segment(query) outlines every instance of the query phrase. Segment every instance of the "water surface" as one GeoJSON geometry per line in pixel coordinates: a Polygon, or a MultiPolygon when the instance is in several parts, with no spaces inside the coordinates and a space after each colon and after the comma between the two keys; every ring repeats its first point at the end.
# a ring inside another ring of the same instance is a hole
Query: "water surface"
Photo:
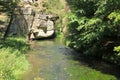
{"type": "Polygon", "coordinates": [[[27,57],[29,61],[30,65],[30,69],[28,73],[24,76],[23,80],[119,80],[120,72],[119,68],[113,65],[106,63],[102,61],[96,60],[89,58],[81,56],[78,60],[77,57],[73,56],[74,52],[75,54],[77,53],[73,50],[69,48],[66,48],[60,41],[54,40],[41,40],[39,41],[33,41],[31,44],[31,50],[28,52],[27,57]]]}

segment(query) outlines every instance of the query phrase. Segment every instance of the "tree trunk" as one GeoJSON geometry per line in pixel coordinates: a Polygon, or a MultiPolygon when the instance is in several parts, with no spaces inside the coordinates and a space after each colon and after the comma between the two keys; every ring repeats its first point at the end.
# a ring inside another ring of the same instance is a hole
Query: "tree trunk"
{"type": "Polygon", "coordinates": [[[9,31],[10,28],[13,20],[13,14],[11,14],[10,17],[10,21],[5,32],[4,37],[3,35],[3,40],[5,40],[8,35],[9,31]]]}

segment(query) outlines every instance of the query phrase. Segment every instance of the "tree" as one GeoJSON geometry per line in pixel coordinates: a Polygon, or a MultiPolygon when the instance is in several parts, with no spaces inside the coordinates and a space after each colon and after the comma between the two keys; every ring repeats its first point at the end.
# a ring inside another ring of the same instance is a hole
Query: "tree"
{"type": "Polygon", "coordinates": [[[113,61],[116,60],[117,55],[113,51],[114,47],[120,44],[119,42],[120,36],[120,17],[120,0],[67,0],[67,1],[70,6],[72,10],[72,14],[70,14],[68,15],[69,21],[68,25],[69,29],[69,33],[68,37],[69,43],[70,41],[69,46],[71,46],[73,48],[78,50],[82,53],[87,55],[91,55],[107,59],[113,59],[113,61]]]}

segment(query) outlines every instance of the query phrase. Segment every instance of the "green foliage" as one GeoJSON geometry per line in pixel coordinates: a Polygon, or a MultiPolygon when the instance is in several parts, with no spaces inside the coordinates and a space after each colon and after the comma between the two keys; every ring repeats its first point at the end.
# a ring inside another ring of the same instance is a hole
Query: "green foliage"
{"type": "Polygon", "coordinates": [[[118,54],[116,54],[120,56],[120,46],[116,46],[118,47],[114,47],[114,51],[118,52],[118,54]]]}
{"type": "Polygon", "coordinates": [[[92,55],[100,57],[106,59],[110,60],[112,56],[113,60],[117,60],[118,55],[115,55],[113,51],[114,46],[119,45],[119,41],[118,43],[120,32],[120,16],[120,4],[119,6],[120,1],[118,0],[99,0],[67,0],[68,4],[69,4],[72,11],[72,14],[68,14],[69,24],[68,22],[69,32],[68,38],[69,46],[80,51],[82,53],[88,55],[92,55]]]}
{"type": "Polygon", "coordinates": [[[112,12],[120,9],[120,4],[119,6],[120,1],[118,0],[100,0],[95,4],[97,5],[97,9],[95,13],[96,16],[100,16],[100,17],[104,18],[110,14],[112,12]]]}
{"type": "Polygon", "coordinates": [[[1,46],[0,47],[3,48],[8,48],[9,47],[13,49],[17,50],[22,53],[24,53],[29,49],[29,45],[25,43],[24,38],[16,38],[12,37],[14,38],[9,38],[3,42],[1,42],[1,46]]]}
{"type": "Polygon", "coordinates": [[[119,25],[120,21],[120,9],[119,11],[115,11],[108,15],[108,18],[116,25],[114,26],[119,26],[120,24],[119,25]]]}
{"type": "Polygon", "coordinates": [[[24,52],[28,50],[29,49],[27,44],[25,44],[24,40],[20,38],[18,39],[11,38],[11,39],[6,40],[6,41],[1,43],[0,46],[1,50],[0,48],[0,63],[1,61],[0,66],[0,80],[19,80],[21,78],[22,74],[26,72],[27,70],[28,72],[29,65],[28,61],[26,59],[24,52]]]}
{"type": "Polygon", "coordinates": [[[59,14],[59,10],[63,9],[63,6],[60,2],[60,0],[47,0],[45,4],[44,3],[44,7],[46,7],[48,13],[52,13],[59,14]]]}
{"type": "MultiPolygon", "coordinates": [[[[116,62],[117,60],[119,62],[120,60],[120,46],[115,46],[117,47],[114,47],[113,51],[115,51],[115,55],[118,57],[115,58],[117,58],[116,62]]],[[[120,64],[120,63],[119,63],[119,64],[120,64]]]]}
{"type": "Polygon", "coordinates": [[[10,13],[14,11],[14,7],[15,9],[17,5],[19,1],[20,0],[0,0],[0,12],[5,12],[10,13]],[[6,5],[7,5],[7,6],[6,7],[6,5]]]}

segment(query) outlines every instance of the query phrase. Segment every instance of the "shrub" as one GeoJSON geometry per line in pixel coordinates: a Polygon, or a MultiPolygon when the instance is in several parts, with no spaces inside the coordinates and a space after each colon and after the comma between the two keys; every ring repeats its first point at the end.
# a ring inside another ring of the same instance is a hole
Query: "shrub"
{"type": "Polygon", "coordinates": [[[71,8],[72,12],[72,14],[68,15],[69,22],[68,24],[69,32],[68,39],[67,43],[69,40],[69,46],[77,50],[86,55],[90,55],[99,57],[104,59],[111,60],[111,59],[116,61],[118,59],[115,55],[113,51],[113,48],[118,45],[120,44],[119,42],[120,28],[119,29],[120,23],[119,25],[120,21],[119,17],[120,15],[120,7],[118,4],[120,1],[110,0],[98,0],[100,1],[94,0],[75,0],[77,1],[71,0],[67,0],[67,1],[71,8]]]}

